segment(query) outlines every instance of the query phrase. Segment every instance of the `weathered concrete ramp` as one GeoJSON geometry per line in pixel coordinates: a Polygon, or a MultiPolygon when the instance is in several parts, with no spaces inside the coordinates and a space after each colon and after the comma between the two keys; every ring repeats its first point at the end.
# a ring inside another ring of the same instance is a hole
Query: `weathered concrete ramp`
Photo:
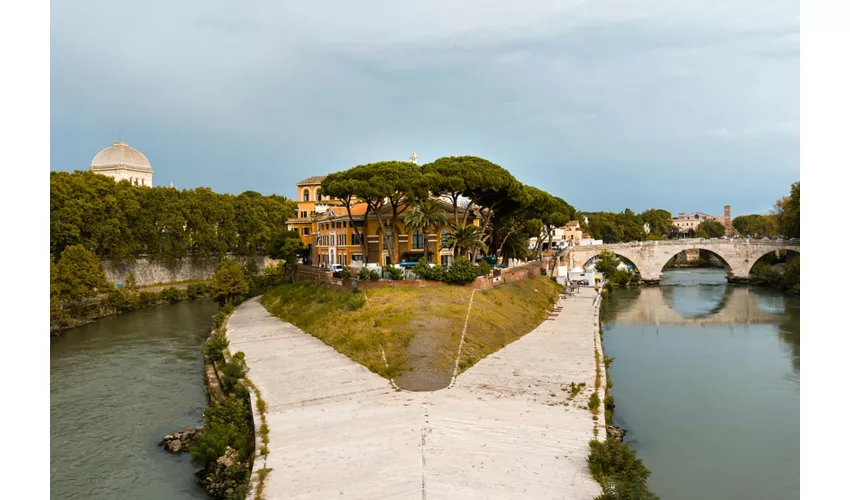
{"type": "Polygon", "coordinates": [[[227,329],[231,352],[244,351],[251,375],[267,403],[270,449],[265,494],[268,499],[326,499],[330,498],[395,499],[589,499],[600,493],[599,485],[590,477],[585,461],[594,426],[590,412],[577,406],[586,406],[595,378],[594,344],[595,318],[592,294],[563,301],[561,315],[462,373],[452,387],[434,392],[405,392],[393,390],[388,382],[313,337],[267,313],[257,299],[246,302],[232,316],[227,329]],[[563,390],[571,382],[586,382],[587,389],[567,405],[562,404],[569,394],[563,390]]]}

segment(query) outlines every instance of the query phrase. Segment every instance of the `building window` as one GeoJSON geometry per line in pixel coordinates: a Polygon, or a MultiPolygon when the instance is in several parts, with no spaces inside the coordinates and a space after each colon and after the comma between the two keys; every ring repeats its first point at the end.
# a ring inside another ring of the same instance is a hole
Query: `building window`
{"type": "Polygon", "coordinates": [[[417,230],[412,233],[412,249],[423,249],[424,244],[423,239],[423,234],[421,230],[417,230]]]}
{"type": "Polygon", "coordinates": [[[321,193],[319,192],[316,197],[317,201],[322,201],[323,198],[321,193]]]}
{"type": "Polygon", "coordinates": [[[446,267],[450,266],[451,256],[449,255],[442,255],[441,258],[441,266],[446,267]]]}
{"type": "Polygon", "coordinates": [[[361,254],[356,254],[352,256],[352,262],[362,262],[363,259],[361,254]]]}
{"type": "Polygon", "coordinates": [[[387,230],[385,231],[384,232],[383,245],[383,249],[386,250],[388,249],[388,242],[392,237],[392,231],[387,230]]]}
{"type": "Polygon", "coordinates": [[[301,218],[305,218],[306,220],[307,216],[307,211],[302,211],[301,214],[301,218]]]}
{"type": "Polygon", "coordinates": [[[309,189],[304,189],[303,192],[303,201],[310,201],[309,189]]]}
{"type": "Polygon", "coordinates": [[[302,229],[302,235],[307,236],[309,235],[309,228],[305,228],[307,227],[303,228],[302,229]]]}
{"type": "Polygon", "coordinates": [[[352,245],[362,245],[362,235],[358,233],[354,233],[356,234],[352,234],[352,245]]]}

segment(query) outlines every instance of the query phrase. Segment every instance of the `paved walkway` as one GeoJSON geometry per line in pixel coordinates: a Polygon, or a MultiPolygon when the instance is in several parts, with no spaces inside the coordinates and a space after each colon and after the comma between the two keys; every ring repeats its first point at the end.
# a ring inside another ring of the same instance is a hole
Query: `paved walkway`
{"type": "Polygon", "coordinates": [[[231,317],[227,330],[231,352],[244,351],[251,376],[267,403],[267,419],[270,430],[268,464],[273,470],[266,479],[265,496],[270,499],[525,499],[591,499],[602,491],[590,476],[585,462],[594,426],[589,410],[584,409],[595,379],[594,336],[596,321],[592,293],[561,301],[562,311],[555,319],[544,321],[537,329],[481,361],[458,377],[453,387],[434,392],[408,392],[392,390],[389,382],[290,324],[268,314],[256,298],[244,303],[231,317]],[[571,382],[585,382],[588,388],[571,403],[561,404],[570,394],[562,389],[571,382]]]}

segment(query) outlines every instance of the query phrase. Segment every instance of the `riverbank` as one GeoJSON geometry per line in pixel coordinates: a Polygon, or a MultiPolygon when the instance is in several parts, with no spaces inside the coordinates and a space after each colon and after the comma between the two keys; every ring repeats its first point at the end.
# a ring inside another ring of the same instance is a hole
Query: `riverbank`
{"type": "Polygon", "coordinates": [[[410,392],[394,389],[391,383],[294,326],[269,314],[255,298],[241,305],[230,318],[227,332],[231,350],[244,351],[252,381],[263,393],[268,414],[269,452],[266,461],[265,491],[269,498],[330,498],[346,494],[361,497],[421,498],[424,492],[431,498],[595,498],[602,490],[591,476],[586,460],[595,429],[601,422],[604,435],[604,411],[596,419],[588,407],[596,376],[595,336],[599,330],[593,292],[560,301],[552,315],[533,331],[467,369],[448,388],[430,392],[410,392]],[[583,387],[571,398],[570,384],[583,387]]]}
{"type": "Polygon", "coordinates": [[[200,299],[209,297],[209,281],[185,281],[176,283],[162,283],[131,290],[127,288],[116,288],[107,293],[66,305],[58,309],[51,309],[50,332],[53,337],[67,330],[89,324],[103,318],[165,304],[172,304],[186,300],[200,299]]]}

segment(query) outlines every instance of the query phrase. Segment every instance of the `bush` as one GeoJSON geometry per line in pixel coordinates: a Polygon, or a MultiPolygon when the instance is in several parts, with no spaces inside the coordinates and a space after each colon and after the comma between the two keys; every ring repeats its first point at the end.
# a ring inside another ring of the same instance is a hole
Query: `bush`
{"type": "Polygon", "coordinates": [[[233,301],[249,292],[250,286],[245,277],[242,267],[234,259],[223,259],[218,265],[211,284],[211,293],[214,299],[221,304],[233,301]]]}
{"type": "Polygon", "coordinates": [[[123,288],[110,290],[107,296],[107,303],[110,308],[118,312],[125,312],[138,309],[140,304],[139,296],[130,292],[123,288]]]}
{"type": "Polygon", "coordinates": [[[546,275],[546,269],[544,267],[540,267],[539,269],[541,277],[546,275]]]}
{"type": "Polygon", "coordinates": [[[403,270],[393,266],[382,266],[382,270],[384,274],[389,276],[389,279],[394,280],[400,280],[404,278],[404,272],[403,270]]]}
{"type": "Polygon", "coordinates": [[[218,330],[223,323],[226,317],[233,312],[234,306],[230,303],[225,303],[220,309],[213,317],[213,328],[218,330]]]}
{"type": "Polygon", "coordinates": [[[417,265],[413,268],[413,272],[421,279],[435,281],[445,281],[445,269],[439,266],[431,267],[426,259],[424,257],[419,260],[417,265]]]}
{"type": "Polygon", "coordinates": [[[594,392],[590,397],[588,403],[588,408],[593,411],[597,410],[599,408],[600,404],[600,399],[598,393],[599,392],[594,392]]]}
{"type": "Polygon", "coordinates": [[[212,466],[219,457],[224,455],[226,447],[230,446],[239,452],[239,460],[243,461],[248,459],[253,451],[253,437],[249,424],[251,416],[250,407],[243,398],[232,395],[225,400],[209,407],[205,410],[203,427],[190,447],[192,462],[205,468],[212,466]]]}
{"type": "Polygon", "coordinates": [[[192,299],[196,299],[206,297],[209,293],[209,287],[204,283],[199,284],[189,284],[187,288],[187,298],[192,299]]]}
{"type": "Polygon", "coordinates": [[[204,348],[204,355],[210,362],[214,362],[223,359],[223,352],[229,345],[229,341],[224,334],[213,334],[206,342],[204,348]]]}
{"type": "Polygon", "coordinates": [[[599,482],[602,487],[603,493],[594,500],[618,500],[635,499],[658,500],[658,496],[649,491],[646,482],[651,473],[636,456],[636,452],[630,449],[628,445],[614,438],[608,438],[604,442],[590,441],[591,452],[586,460],[592,476],[599,482]]]}
{"type": "Polygon", "coordinates": [[[170,287],[165,288],[159,293],[161,301],[169,303],[175,303],[180,301],[186,298],[185,292],[176,288],[170,287]]]}
{"type": "Polygon", "coordinates": [[[490,275],[492,271],[492,267],[487,261],[483,260],[482,260],[478,262],[479,274],[482,276],[488,276],[490,275]]]}
{"type": "Polygon", "coordinates": [[[139,303],[140,307],[146,307],[155,305],[159,302],[158,294],[154,292],[142,291],[139,295],[139,303]]]}
{"type": "Polygon", "coordinates": [[[609,281],[614,284],[620,286],[624,286],[628,284],[631,279],[631,275],[630,272],[624,269],[616,269],[610,276],[609,281]]]}
{"type": "Polygon", "coordinates": [[[380,275],[377,271],[373,270],[369,270],[368,272],[368,276],[369,280],[373,281],[377,281],[380,279],[380,275]]]}
{"type": "Polygon", "coordinates": [[[366,297],[359,290],[355,288],[350,296],[346,300],[346,309],[352,311],[357,310],[361,308],[365,305],[366,301],[366,297]]]}
{"type": "Polygon", "coordinates": [[[226,363],[222,370],[221,380],[224,391],[229,393],[235,388],[239,380],[245,377],[248,370],[244,358],[244,353],[240,351],[234,354],[231,358],[230,362],[226,363]]]}
{"type": "Polygon", "coordinates": [[[468,259],[461,257],[454,260],[446,273],[446,282],[456,284],[463,284],[468,283],[476,279],[479,274],[478,270],[468,259]]]}
{"type": "Polygon", "coordinates": [[[349,279],[351,278],[351,274],[349,270],[346,268],[344,268],[341,272],[341,277],[344,279],[349,279]]]}

